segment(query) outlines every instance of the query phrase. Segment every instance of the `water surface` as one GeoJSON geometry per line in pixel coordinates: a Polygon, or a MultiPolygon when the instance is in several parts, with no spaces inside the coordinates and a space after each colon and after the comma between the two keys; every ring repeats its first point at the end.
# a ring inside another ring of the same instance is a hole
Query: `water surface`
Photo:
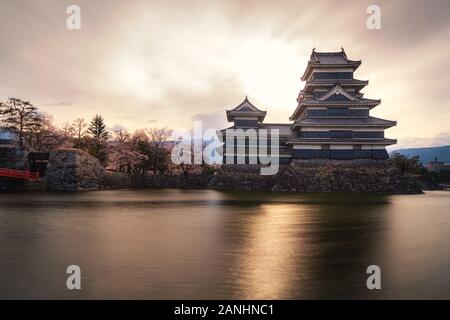
{"type": "Polygon", "coordinates": [[[429,192],[423,195],[378,196],[343,194],[280,194],[249,192],[229,193],[210,190],[119,190],[70,194],[34,193],[0,194],[0,298],[40,299],[101,298],[178,299],[267,299],[354,298],[439,298],[450,299],[450,192],[429,192]],[[66,267],[73,264],[80,265],[82,272],[82,291],[69,291],[66,287],[66,267]],[[366,267],[372,264],[380,265],[382,272],[382,291],[369,291],[366,286],[366,267]]]}

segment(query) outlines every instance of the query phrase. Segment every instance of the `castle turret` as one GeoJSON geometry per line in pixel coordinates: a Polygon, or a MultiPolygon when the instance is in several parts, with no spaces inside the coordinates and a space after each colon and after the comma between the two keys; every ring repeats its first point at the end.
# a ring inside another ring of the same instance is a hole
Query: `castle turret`
{"type": "Polygon", "coordinates": [[[234,122],[234,126],[237,128],[256,128],[263,122],[266,115],[266,111],[263,111],[259,109],[250,102],[246,96],[243,102],[234,108],[226,111],[227,118],[228,122],[234,122]]]}

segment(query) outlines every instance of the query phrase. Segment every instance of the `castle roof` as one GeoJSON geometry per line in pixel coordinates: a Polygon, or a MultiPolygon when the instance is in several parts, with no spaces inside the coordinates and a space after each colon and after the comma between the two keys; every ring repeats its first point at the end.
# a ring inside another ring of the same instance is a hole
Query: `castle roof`
{"type": "MultiPolygon", "coordinates": [[[[262,123],[257,126],[259,127],[251,128],[246,128],[249,129],[256,129],[254,130],[264,129],[269,130],[274,129],[278,129],[279,131],[279,136],[291,136],[292,132],[291,127],[292,127],[292,123],[262,123]]],[[[237,128],[234,126],[233,126],[228,127],[228,128],[220,130],[223,134],[227,129],[242,129],[241,127],[237,128]]]]}
{"type": "Polygon", "coordinates": [[[346,127],[344,128],[353,127],[375,127],[388,128],[396,125],[396,121],[387,120],[379,118],[373,117],[367,117],[365,118],[307,118],[300,120],[296,120],[294,123],[293,128],[298,127],[346,127]]]}
{"type": "Polygon", "coordinates": [[[310,99],[304,100],[300,103],[303,105],[316,106],[341,106],[345,107],[352,106],[368,106],[373,107],[379,104],[380,104],[381,100],[379,99],[374,99],[360,98],[353,100],[335,100],[331,98],[323,101],[319,101],[316,99],[310,99]]]}
{"type": "Polygon", "coordinates": [[[294,120],[298,118],[303,112],[307,106],[319,107],[326,106],[338,106],[347,107],[351,106],[372,107],[377,106],[382,101],[378,99],[371,99],[363,98],[359,96],[353,95],[348,92],[339,84],[337,84],[328,91],[319,97],[301,98],[297,107],[293,113],[290,117],[290,120],[294,120]]]}
{"type": "Polygon", "coordinates": [[[228,122],[235,121],[233,120],[237,117],[250,118],[257,118],[261,123],[264,119],[266,115],[266,111],[263,111],[258,108],[250,102],[246,96],[245,98],[239,105],[232,109],[226,111],[227,117],[228,122]]]}
{"type": "Polygon", "coordinates": [[[359,138],[292,138],[285,143],[288,145],[294,145],[298,144],[305,145],[330,144],[337,145],[391,145],[397,143],[397,139],[379,138],[375,138],[371,139],[365,138],[357,139],[359,138]]]}
{"type": "Polygon", "coordinates": [[[303,90],[304,92],[308,92],[313,91],[309,89],[313,89],[317,87],[328,87],[332,86],[339,85],[343,87],[355,87],[362,88],[366,86],[369,82],[368,80],[346,79],[315,79],[313,80],[307,81],[303,90]]]}
{"type": "Polygon", "coordinates": [[[314,68],[351,68],[355,71],[361,63],[361,61],[352,60],[348,59],[346,54],[343,48],[338,52],[316,52],[314,48],[310,56],[307,67],[301,79],[304,81],[308,78],[314,68]]]}

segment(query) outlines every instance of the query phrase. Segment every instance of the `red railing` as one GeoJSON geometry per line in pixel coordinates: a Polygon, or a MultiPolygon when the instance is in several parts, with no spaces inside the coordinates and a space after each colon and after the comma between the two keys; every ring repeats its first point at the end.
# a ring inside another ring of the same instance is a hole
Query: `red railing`
{"type": "Polygon", "coordinates": [[[21,179],[32,180],[38,180],[39,178],[39,172],[34,172],[10,169],[0,168],[0,177],[4,177],[21,179]]]}

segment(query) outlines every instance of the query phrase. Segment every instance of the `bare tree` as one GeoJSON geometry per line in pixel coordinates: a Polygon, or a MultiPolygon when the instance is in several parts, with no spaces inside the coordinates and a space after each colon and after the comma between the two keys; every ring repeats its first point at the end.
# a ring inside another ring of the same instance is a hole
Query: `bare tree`
{"type": "Polygon", "coordinates": [[[79,118],[75,119],[71,126],[73,129],[78,144],[80,144],[81,140],[84,136],[86,133],[86,129],[88,125],[83,118],[79,118]]]}
{"type": "Polygon", "coordinates": [[[64,134],[69,137],[73,137],[75,132],[73,126],[67,122],[65,122],[62,127],[61,129],[64,134]]]}
{"type": "Polygon", "coordinates": [[[39,119],[39,115],[37,111],[37,108],[27,101],[24,101],[18,98],[10,98],[4,103],[0,103],[0,120],[2,124],[18,136],[19,140],[19,146],[22,147],[24,146],[25,133],[30,131],[30,128],[36,125],[36,123],[39,119]]]}
{"type": "Polygon", "coordinates": [[[50,116],[44,113],[40,113],[33,123],[32,122],[23,135],[24,139],[29,147],[37,151],[49,151],[55,148],[68,144],[70,136],[62,130],[57,128],[52,124],[52,120],[50,116]]]}

